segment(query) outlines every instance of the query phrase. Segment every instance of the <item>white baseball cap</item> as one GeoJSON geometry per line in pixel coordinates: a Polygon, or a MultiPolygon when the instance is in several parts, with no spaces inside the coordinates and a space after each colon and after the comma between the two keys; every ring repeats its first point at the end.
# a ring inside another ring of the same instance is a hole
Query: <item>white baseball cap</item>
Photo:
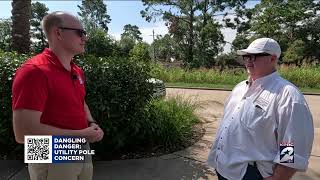
{"type": "Polygon", "coordinates": [[[262,53],[266,53],[272,55],[276,55],[278,59],[279,58],[281,54],[281,49],[278,43],[274,40],[270,38],[261,38],[254,40],[248,47],[247,49],[238,50],[237,53],[238,55],[257,54],[262,53]]]}

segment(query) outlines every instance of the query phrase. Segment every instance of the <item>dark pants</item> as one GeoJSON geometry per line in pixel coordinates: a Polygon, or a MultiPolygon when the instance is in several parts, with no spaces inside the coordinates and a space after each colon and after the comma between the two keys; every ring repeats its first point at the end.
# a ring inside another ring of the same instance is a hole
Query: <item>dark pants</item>
{"type": "MultiPolygon", "coordinates": [[[[256,163],[255,162],[253,167],[253,165],[248,165],[246,172],[242,180],[262,180],[263,178],[260,173],[257,167],[256,163]]],[[[228,180],[222,176],[216,171],[217,173],[218,179],[221,180],[228,180]]]]}

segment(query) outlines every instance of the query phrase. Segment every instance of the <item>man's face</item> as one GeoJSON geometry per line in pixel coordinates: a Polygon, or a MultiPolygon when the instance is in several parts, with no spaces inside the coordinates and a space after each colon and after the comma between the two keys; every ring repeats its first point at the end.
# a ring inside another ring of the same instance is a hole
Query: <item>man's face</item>
{"type": "Polygon", "coordinates": [[[66,50],[75,55],[80,54],[85,52],[85,44],[87,40],[86,33],[84,29],[79,20],[72,18],[67,18],[63,24],[65,25],[59,27],[59,28],[61,31],[61,40],[62,38],[61,44],[66,50]]]}
{"type": "Polygon", "coordinates": [[[261,54],[252,54],[244,55],[243,58],[247,71],[252,79],[254,80],[262,77],[272,73],[274,71],[275,67],[275,57],[269,54],[263,53],[261,54]]]}

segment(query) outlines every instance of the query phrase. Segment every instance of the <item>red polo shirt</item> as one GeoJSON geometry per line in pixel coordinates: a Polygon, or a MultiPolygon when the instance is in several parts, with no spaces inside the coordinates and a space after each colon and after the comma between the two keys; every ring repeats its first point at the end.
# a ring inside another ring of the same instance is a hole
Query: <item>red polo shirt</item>
{"type": "Polygon", "coordinates": [[[46,124],[65,129],[73,129],[75,130],[87,128],[87,121],[84,109],[85,88],[84,83],[84,74],[82,70],[71,61],[71,72],[68,71],[63,67],[58,58],[50,49],[46,49],[41,53],[26,61],[17,71],[14,80],[12,90],[12,110],[23,109],[28,109],[42,112],[41,123],[46,124]]]}

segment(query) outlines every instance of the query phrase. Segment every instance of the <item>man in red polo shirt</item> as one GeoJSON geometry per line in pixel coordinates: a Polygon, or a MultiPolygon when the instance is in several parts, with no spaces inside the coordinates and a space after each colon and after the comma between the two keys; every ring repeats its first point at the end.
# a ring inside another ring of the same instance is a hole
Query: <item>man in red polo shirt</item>
{"type": "MultiPolygon", "coordinates": [[[[102,140],[104,133],[92,117],[89,109],[85,101],[84,73],[79,67],[72,62],[73,57],[78,54],[85,53],[86,34],[79,20],[74,16],[67,13],[58,11],[45,16],[42,22],[42,27],[48,39],[49,47],[39,54],[28,60],[17,70],[13,84],[12,91],[13,126],[16,140],[19,143],[24,143],[24,135],[53,135],[76,136],[84,137],[90,142],[96,142],[102,140]]],[[[31,180],[50,180],[63,179],[74,180],[79,179],[87,180],[92,179],[92,163],[90,159],[90,162],[82,163],[52,164],[29,164],[28,168],[30,174],[31,180]]]]}

